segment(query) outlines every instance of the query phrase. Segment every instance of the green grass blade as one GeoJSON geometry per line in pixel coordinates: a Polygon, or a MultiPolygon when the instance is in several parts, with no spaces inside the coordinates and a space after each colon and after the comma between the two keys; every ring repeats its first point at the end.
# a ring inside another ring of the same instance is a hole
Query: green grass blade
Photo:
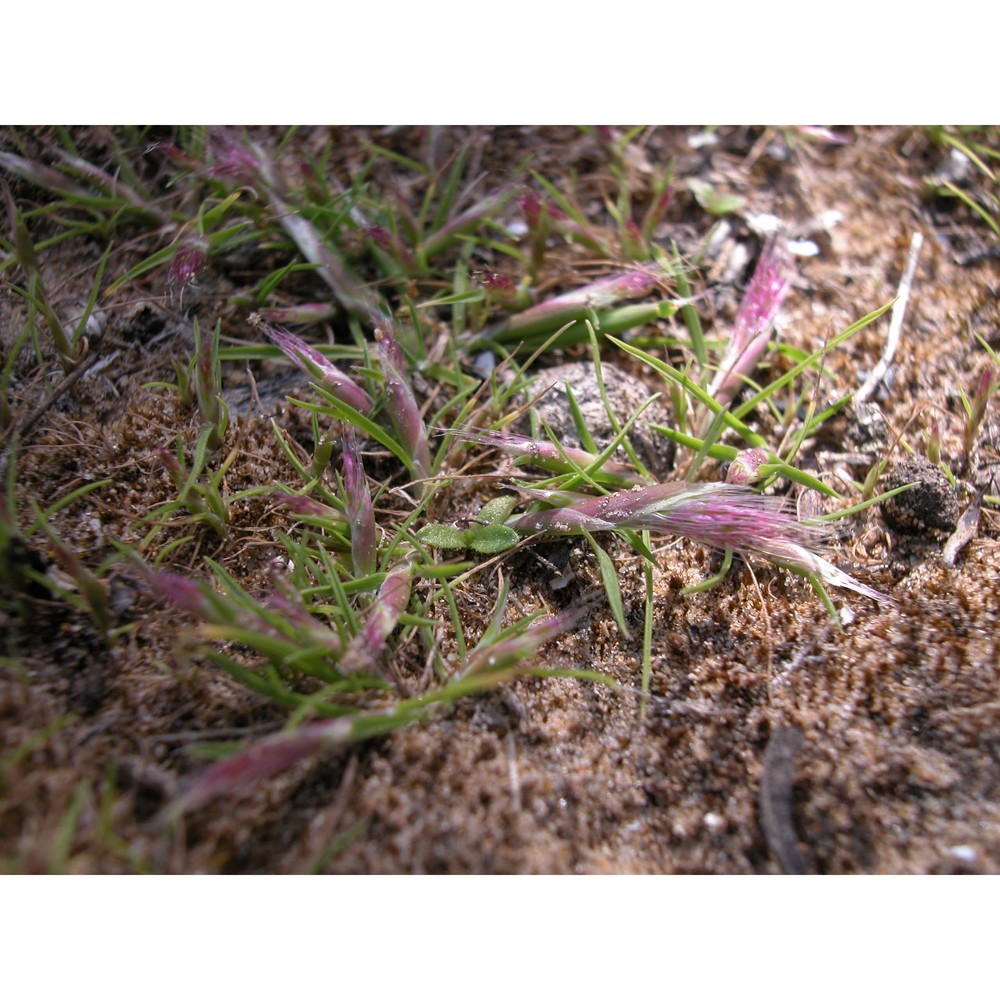
{"type": "Polygon", "coordinates": [[[624,612],[617,570],[613,561],[607,553],[595,540],[591,534],[584,529],[583,533],[595,554],[598,563],[603,585],[613,614],[620,631],[627,639],[631,636],[625,620],[624,612]]]}

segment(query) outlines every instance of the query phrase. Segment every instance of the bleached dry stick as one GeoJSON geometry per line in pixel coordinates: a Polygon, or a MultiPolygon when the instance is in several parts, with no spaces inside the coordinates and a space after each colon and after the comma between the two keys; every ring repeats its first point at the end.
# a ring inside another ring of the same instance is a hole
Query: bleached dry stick
{"type": "Polygon", "coordinates": [[[891,313],[890,325],[884,350],[879,361],[855,396],[855,403],[866,402],[873,394],[885,376],[894,358],[898,344],[914,276],[923,240],[922,234],[918,231],[913,234],[906,267],[900,282],[896,300],[891,313]]]}

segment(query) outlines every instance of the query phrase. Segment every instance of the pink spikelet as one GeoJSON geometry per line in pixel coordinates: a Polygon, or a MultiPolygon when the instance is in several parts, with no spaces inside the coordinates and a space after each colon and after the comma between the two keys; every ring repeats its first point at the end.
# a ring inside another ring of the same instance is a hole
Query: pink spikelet
{"type": "Polygon", "coordinates": [[[370,492],[356,438],[351,432],[345,436],[342,459],[343,463],[343,479],[346,511],[351,530],[352,565],[356,576],[361,577],[374,573],[377,557],[377,534],[370,492]]]}
{"type": "Polygon", "coordinates": [[[347,375],[312,346],[282,327],[267,323],[254,313],[250,318],[251,325],[260,328],[274,344],[280,348],[284,354],[304,371],[310,372],[310,364],[319,370],[326,385],[338,399],[364,414],[368,414],[374,405],[370,396],[347,375]]]}
{"type": "Polygon", "coordinates": [[[789,287],[788,264],[784,251],[773,239],[764,249],[740,306],[727,347],[715,376],[709,386],[708,393],[721,405],[725,405],[733,399],[756,366],[767,345],[774,321],[785,299],[789,287]]]}
{"type": "Polygon", "coordinates": [[[846,588],[877,600],[886,600],[885,596],[848,576],[814,551],[822,538],[822,528],[802,522],[784,508],[780,500],[763,496],[743,486],[721,483],[666,482],[600,496],[585,497],[561,491],[520,488],[524,494],[559,506],[536,513],[528,513],[508,522],[509,526],[522,533],[557,531],[646,530],[685,537],[712,547],[757,555],[800,574],[813,574],[831,586],[846,588]]]}
{"type": "Polygon", "coordinates": [[[168,270],[167,281],[171,291],[177,291],[181,300],[186,290],[195,286],[198,278],[207,265],[207,257],[204,247],[193,243],[184,243],[178,247],[168,270]]]}
{"type": "Polygon", "coordinates": [[[402,350],[392,333],[385,329],[377,328],[375,332],[378,354],[385,380],[386,396],[386,409],[393,425],[412,462],[412,469],[417,477],[424,478],[430,475],[431,459],[425,425],[414,395],[402,350]]]}

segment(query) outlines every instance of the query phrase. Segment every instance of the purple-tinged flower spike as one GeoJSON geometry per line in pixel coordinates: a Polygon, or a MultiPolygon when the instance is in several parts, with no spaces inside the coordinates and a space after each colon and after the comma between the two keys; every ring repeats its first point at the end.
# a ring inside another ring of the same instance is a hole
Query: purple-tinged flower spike
{"type": "Polygon", "coordinates": [[[162,447],[156,448],[156,454],[167,473],[172,485],[179,489],[183,486],[186,480],[185,472],[174,454],[169,449],[162,447]]]}
{"type": "Polygon", "coordinates": [[[473,276],[485,294],[487,302],[500,305],[509,309],[518,310],[524,309],[532,305],[527,281],[518,284],[510,275],[487,268],[480,271],[473,272],[473,276]]]}
{"type": "Polygon", "coordinates": [[[489,292],[499,296],[505,295],[512,296],[516,291],[516,284],[511,276],[505,273],[488,269],[478,273],[479,284],[489,292]]]}
{"type": "Polygon", "coordinates": [[[548,200],[544,200],[535,192],[529,190],[519,197],[518,204],[524,214],[526,224],[533,229],[544,223],[547,219],[564,220],[568,218],[565,213],[548,200]]]}
{"type": "Polygon", "coordinates": [[[317,266],[317,273],[327,284],[343,307],[363,320],[375,325],[385,321],[386,312],[380,298],[359,280],[350,270],[339,254],[323,241],[312,223],[284,201],[273,189],[270,193],[270,201],[279,214],[279,221],[307,261],[317,266]]]}
{"type": "MultiPolygon", "coordinates": [[[[664,276],[656,266],[639,266],[610,276],[533,306],[508,318],[489,332],[490,337],[507,341],[526,338],[557,331],[560,327],[588,318],[593,310],[604,310],[622,300],[641,297],[649,294],[664,276]]],[[[640,309],[652,311],[646,321],[650,321],[658,315],[659,305],[642,306],[622,307],[622,312],[640,309]]],[[[607,325],[604,332],[611,332],[607,325]]]]}
{"type": "MultiPolygon", "coordinates": [[[[565,472],[568,459],[583,468],[589,468],[600,456],[582,449],[563,446],[562,451],[549,441],[542,441],[518,435],[506,435],[495,432],[464,431],[449,429],[448,433],[460,439],[503,449],[518,457],[526,457],[533,464],[550,471],[565,472]]],[[[644,480],[634,468],[621,462],[609,460],[602,464],[599,473],[612,476],[629,484],[641,484],[644,480]]]]}
{"type": "Polygon", "coordinates": [[[510,201],[514,194],[514,188],[505,187],[485,197],[469,209],[445,224],[436,232],[428,236],[422,245],[423,258],[429,261],[449,246],[456,242],[465,234],[475,229],[486,219],[496,214],[510,201]]]}
{"type": "Polygon", "coordinates": [[[307,361],[320,370],[323,380],[336,397],[359,412],[367,415],[374,405],[371,397],[348,376],[313,347],[283,328],[266,323],[256,313],[250,316],[250,326],[262,329],[271,341],[283,351],[285,355],[304,371],[311,373],[307,361]]]}
{"type": "Polygon", "coordinates": [[[573,495],[556,491],[521,489],[524,494],[553,503],[568,504],[550,510],[526,514],[506,523],[520,533],[554,531],[635,529],[682,536],[712,547],[757,555],[797,572],[816,575],[824,582],[837,587],[845,587],[878,600],[885,600],[884,595],[858,582],[813,552],[813,548],[822,538],[822,529],[803,523],[783,509],[780,501],[732,484],[669,482],[578,500],[573,495]]]}
{"type": "Polygon", "coordinates": [[[99,190],[115,198],[122,198],[134,208],[166,225],[171,221],[167,214],[153,202],[151,196],[126,184],[118,171],[112,174],[62,149],[52,149],[53,156],[62,161],[75,175],[84,177],[99,190]]]}
{"type": "Polygon", "coordinates": [[[396,339],[386,329],[376,329],[375,334],[386,390],[386,408],[393,425],[411,462],[411,471],[419,478],[430,476],[431,460],[425,424],[415,399],[406,369],[403,353],[396,339]]]}
{"type": "Polygon", "coordinates": [[[311,755],[346,745],[354,736],[354,720],[350,718],[339,718],[303,726],[294,730],[277,733],[213,765],[197,777],[167,808],[160,818],[163,823],[170,823],[189,810],[196,808],[221,795],[238,792],[280,772],[311,755]]]}
{"type": "Polygon", "coordinates": [[[733,399],[756,366],[767,345],[775,318],[784,301],[789,287],[788,262],[782,248],[773,240],[766,245],[742,300],[727,347],[708,392],[723,407],[733,399]]]}
{"type": "Polygon", "coordinates": [[[147,571],[146,578],[156,595],[201,620],[200,633],[204,638],[231,642],[234,634],[250,633],[288,643],[287,625],[293,626],[300,639],[324,648],[332,659],[339,659],[344,648],[336,633],[311,616],[302,604],[301,597],[272,571],[271,580],[274,588],[266,600],[266,607],[284,618],[285,627],[280,629],[263,615],[235,603],[229,598],[216,592],[207,582],[199,583],[177,574],[147,571]]]}
{"type": "Polygon", "coordinates": [[[584,609],[577,605],[558,614],[537,621],[522,632],[512,637],[473,648],[460,674],[462,677],[514,668],[536,652],[541,645],[569,631],[580,619],[584,609]]]}
{"type": "Polygon", "coordinates": [[[356,636],[352,639],[338,667],[343,673],[364,672],[375,672],[378,658],[399,621],[400,615],[405,611],[410,599],[412,576],[412,569],[409,562],[405,562],[392,570],[385,578],[374,601],[367,611],[367,617],[356,636]]]}
{"type": "Polygon", "coordinates": [[[341,306],[366,322],[377,325],[385,320],[386,311],[380,296],[367,287],[349,268],[337,250],[322,239],[320,234],[311,221],[299,213],[294,206],[286,200],[286,186],[271,158],[258,146],[251,144],[255,166],[264,183],[265,192],[278,221],[309,263],[316,265],[316,273],[330,287],[341,306]]]}
{"type": "Polygon", "coordinates": [[[639,297],[650,293],[663,276],[659,270],[653,267],[635,267],[606,277],[590,284],[575,289],[523,313],[522,318],[531,312],[548,308],[553,310],[569,306],[597,309],[607,308],[621,300],[639,297]]]}
{"type": "Polygon", "coordinates": [[[966,423],[963,436],[964,454],[967,461],[971,453],[981,424],[985,415],[990,398],[997,391],[997,367],[994,365],[980,369],[975,390],[966,412],[966,423]]]}
{"type": "Polygon", "coordinates": [[[651,527],[650,519],[696,496],[706,487],[719,484],[692,484],[682,481],[675,481],[635,487],[599,496],[592,496],[561,490],[534,489],[518,486],[520,493],[556,505],[554,509],[526,514],[506,523],[519,532],[551,531],[564,531],[584,528],[590,531],[613,530],[622,527],[651,527]]]}
{"type": "Polygon", "coordinates": [[[271,494],[276,501],[282,504],[297,516],[318,519],[335,520],[341,520],[341,515],[337,510],[303,495],[291,493],[281,490],[275,490],[271,494]]]}
{"type": "Polygon", "coordinates": [[[221,447],[229,424],[229,413],[221,394],[221,370],[219,356],[219,340],[222,322],[217,323],[211,334],[203,334],[199,321],[195,316],[193,327],[196,355],[194,387],[199,411],[203,421],[211,430],[207,445],[213,451],[221,447]]]}
{"type": "Polygon", "coordinates": [[[551,230],[603,254],[606,248],[602,235],[596,230],[582,225],[573,219],[550,200],[542,198],[533,191],[528,191],[518,199],[518,204],[525,217],[525,221],[533,236],[533,257],[539,251],[544,249],[544,242],[551,230]]]}
{"type": "MultiPolygon", "coordinates": [[[[331,659],[338,661],[344,652],[344,645],[336,632],[313,617],[306,608],[301,594],[287,577],[287,567],[279,566],[276,559],[270,566],[268,575],[272,588],[265,600],[267,610],[279,613],[286,624],[292,626],[305,643],[324,647],[329,653],[331,659]]],[[[258,619],[253,631],[281,638],[279,632],[270,624],[258,619]]]]}
{"type": "Polygon", "coordinates": [[[215,624],[229,624],[233,622],[235,614],[227,609],[223,600],[210,588],[178,574],[166,572],[156,573],[150,571],[145,574],[147,580],[156,595],[190,614],[215,624]]]}
{"type": "Polygon", "coordinates": [[[349,432],[344,439],[343,457],[343,477],[346,513],[350,525],[352,562],[355,576],[362,577],[371,575],[375,570],[377,558],[377,535],[370,492],[356,438],[349,432]]]}
{"type": "Polygon", "coordinates": [[[749,485],[761,478],[760,471],[761,467],[768,462],[767,452],[761,448],[751,448],[739,452],[730,465],[726,475],[725,482],[732,485],[749,485]]]}
{"type": "Polygon", "coordinates": [[[364,227],[364,232],[376,247],[388,254],[408,273],[413,273],[417,267],[412,253],[408,247],[393,233],[381,226],[374,225],[364,227]]]}
{"type": "Polygon", "coordinates": [[[193,243],[186,243],[179,246],[168,269],[167,282],[171,289],[177,291],[181,299],[188,288],[195,286],[196,281],[207,265],[207,257],[204,247],[193,243]]]}
{"type": "Polygon", "coordinates": [[[580,224],[549,200],[541,198],[536,192],[528,190],[518,198],[518,205],[522,213],[529,232],[531,251],[529,274],[535,279],[544,259],[550,233],[556,233],[592,250],[600,256],[607,256],[608,249],[603,234],[580,224]]]}
{"type": "MultiPolygon", "coordinates": [[[[47,188],[65,194],[80,198],[93,198],[93,191],[77,183],[72,178],[37,160],[29,160],[8,152],[0,151],[0,167],[14,175],[20,177],[41,188],[47,188]]],[[[13,213],[9,213],[9,218],[13,223],[13,213]]]]}
{"type": "Polygon", "coordinates": [[[337,307],[330,303],[308,303],[289,307],[277,307],[261,310],[260,315],[267,321],[277,324],[290,324],[300,326],[305,326],[329,320],[337,315],[337,307]]]}
{"type": "Polygon", "coordinates": [[[260,178],[260,165],[253,153],[244,146],[232,132],[226,129],[212,129],[209,135],[209,142],[215,161],[209,172],[212,177],[233,179],[252,184],[260,178]]]}

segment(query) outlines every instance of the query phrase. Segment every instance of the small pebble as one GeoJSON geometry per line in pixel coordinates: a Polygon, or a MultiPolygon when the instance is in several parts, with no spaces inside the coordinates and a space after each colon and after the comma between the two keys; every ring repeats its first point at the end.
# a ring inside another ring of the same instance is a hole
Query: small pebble
{"type": "Polygon", "coordinates": [[[958,845],[951,848],[949,852],[953,858],[959,861],[970,864],[975,864],[978,860],[976,849],[969,845],[958,845]]]}
{"type": "Polygon", "coordinates": [[[801,239],[799,240],[791,240],[787,242],[787,246],[788,252],[794,256],[803,257],[811,257],[819,255],[820,251],[819,247],[813,240],[801,239]]]}
{"type": "Polygon", "coordinates": [[[712,833],[718,833],[724,830],[726,823],[725,818],[714,812],[710,812],[705,814],[703,821],[706,828],[712,833]]]}

